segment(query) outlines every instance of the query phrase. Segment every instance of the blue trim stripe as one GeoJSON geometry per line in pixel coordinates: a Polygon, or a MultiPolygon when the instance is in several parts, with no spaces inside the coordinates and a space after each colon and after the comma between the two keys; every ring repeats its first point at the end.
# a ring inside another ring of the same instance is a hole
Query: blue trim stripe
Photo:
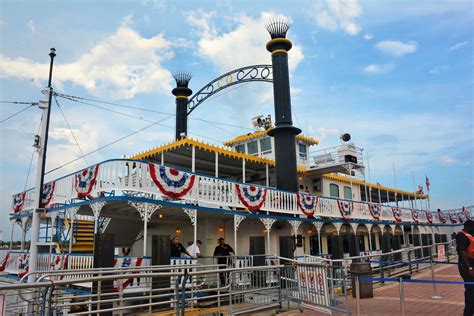
{"type": "MultiPolygon", "coordinates": [[[[408,279],[407,279],[403,279],[402,283],[415,283],[442,284],[446,284],[465,285],[474,285],[474,282],[451,281],[438,280],[408,279]]],[[[400,282],[400,278],[376,278],[362,277],[357,278],[361,281],[371,281],[390,282],[400,282]]]]}

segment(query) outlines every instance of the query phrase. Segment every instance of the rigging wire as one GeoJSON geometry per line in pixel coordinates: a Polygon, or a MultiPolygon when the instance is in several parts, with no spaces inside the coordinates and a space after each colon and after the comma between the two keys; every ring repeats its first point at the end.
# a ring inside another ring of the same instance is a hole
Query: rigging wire
{"type": "MultiPolygon", "coordinates": [[[[93,154],[114,144],[132,136],[141,132],[153,126],[158,124],[158,122],[153,122],[153,123],[134,131],[131,133],[121,137],[113,141],[93,150],[85,154],[84,157],[93,154]]],[[[76,158],[66,163],[52,169],[46,172],[45,175],[51,173],[64,167],[77,161],[78,160],[83,159],[82,155],[81,157],[76,158]]]]}
{"type": "MultiPolygon", "coordinates": [[[[34,106],[38,104],[39,103],[30,102],[28,106],[4,119],[0,121],[0,123],[3,123],[21,113],[34,106]]],[[[22,104],[24,103],[20,103],[18,104],[22,104]]]]}
{"type": "MultiPolygon", "coordinates": [[[[143,121],[150,123],[156,123],[157,125],[172,129],[174,129],[174,127],[159,123],[170,118],[174,114],[166,114],[169,116],[160,121],[160,122],[156,122],[140,117],[126,113],[110,109],[97,105],[67,97],[57,95],[61,97],[69,100],[75,102],[98,108],[115,113],[121,115],[131,118],[137,119],[143,121]]],[[[223,141],[195,133],[189,133],[196,136],[204,138],[221,143],[223,143],[223,141]]]]}
{"type": "Polygon", "coordinates": [[[0,101],[0,103],[18,104],[22,104],[26,105],[27,104],[36,105],[39,103],[37,102],[30,102],[14,101],[0,101]]]}
{"type": "Polygon", "coordinates": [[[85,157],[81,147],[71,127],[67,118],[58,101],[56,96],[54,96],[55,101],[60,111],[73,138],[77,146],[82,157],[83,157],[86,164],[87,167],[89,164],[86,158],[85,157]]]}

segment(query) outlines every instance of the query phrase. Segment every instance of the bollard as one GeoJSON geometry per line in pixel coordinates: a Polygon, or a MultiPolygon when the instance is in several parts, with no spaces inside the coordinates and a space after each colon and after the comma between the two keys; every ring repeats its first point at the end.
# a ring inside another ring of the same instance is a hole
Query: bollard
{"type": "Polygon", "coordinates": [[[356,276],[355,281],[356,300],[356,311],[358,316],[362,315],[361,314],[360,307],[360,297],[359,280],[359,276],[356,276]]]}
{"type": "Polygon", "coordinates": [[[401,315],[404,316],[405,316],[406,311],[405,308],[404,291],[403,277],[400,277],[399,280],[399,289],[400,299],[401,315]]]}
{"type": "Polygon", "coordinates": [[[442,297],[437,295],[436,290],[436,284],[434,282],[435,277],[434,274],[433,260],[431,252],[430,255],[430,262],[431,274],[433,283],[433,296],[430,298],[434,300],[438,300],[442,299],[442,297]]]}

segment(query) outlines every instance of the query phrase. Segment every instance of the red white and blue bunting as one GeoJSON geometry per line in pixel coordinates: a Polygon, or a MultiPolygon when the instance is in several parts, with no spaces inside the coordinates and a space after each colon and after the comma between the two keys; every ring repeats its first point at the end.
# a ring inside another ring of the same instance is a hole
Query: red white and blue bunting
{"type": "Polygon", "coordinates": [[[378,221],[380,219],[381,211],[381,206],[380,204],[376,204],[372,203],[370,204],[369,205],[369,209],[371,214],[374,219],[378,221]]]}
{"type": "Polygon", "coordinates": [[[452,224],[457,224],[458,222],[458,216],[455,214],[450,213],[449,216],[450,220],[452,224]]]}
{"type": "Polygon", "coordinates": [[[18,276],[21,278],[28,273],[29,267],[29,254],[22,254],[17,258],[18,276]]]}
{"type": "Polygon", "coordinates": [[[412,219],[413,219],[415,223],[419,223],[419,215],[417,211],[415,210],[411,210],[412,219]]]}
{"type": "Polygon", "coordinates": [[[348,220],[353,212],[354,206],[353,202],[338,200],[337,199],[338,205],[338,209],[344,220],[348,220]]]}
{"type": "Polygon", "coordinates": [[[297,202],[300,209],[305,215],[309,217],[313,217],[318,203],[318,197],[313,195],[298,193],[297,196],[297,202]]]}
{"type": "MultiPolygon", "coordinates": [[[[114,258],[114,268],[134,268],[139,267],[142,265],[143,259],[142,257],[117,257],[119,258],[114,258]]],[[[133,278],[129,278],[124,281],[121,288],[125,288],[129,286],[129,285],[133,285],[133,278]]],[[[114,281],[114,291],[118,291],[119,287],[116,281],[114,281]]]]}
{"type": "Polygon", "coordinates": [[[442,224],[446,224],[447,221],[445,216],[439,209],[438,211],[438,215],[439,219],[442,224]]]}
{"type": "Polygon", "coordinates": [[[241,184],[235,184],[238,197],[241,202],[251,211],[255,211],[260,210],[263,205],[267,193],[267,189],[263,187],[249,185],[241,184]]]}
{"type": "Polygon", "coordinates": [[[462,211],[462,212],[465,218],[465,220],[471,220],[471,218],[470,214],[465,206],[464,208],[463,206],[462,211]]]}
{"type": "Polygon", "coordinates": [[[75,189],[78,194],[77,195],[78,198],[82,199],[89,195],[95,183],[98,172],[99,167],[100,166],[97,165],[84,169],[75,175],[75,189]]]}
{"type": "Polygon", "coordinates": [[[51,200],[53,196],[55,189],[56,182],[54,181],[53,181],[43,185],[42,195],[41,196],[42,200],[42,204],[41,204],[43,208],[47,208],[47,207],[51,200]]]}
{"type": "Polygon", "coordinates": [[[392,208],[392,212],[395,220],[397,222],[401,222],[402,218],[402,213],[401,209],[397,208],[392,208]]]}
{"type": "Polygon", "coordinates": [[[426,217],[428,223],[431,224],[433,223],[433,216],[431,212],[429,211],[425,211],[426,217]]]}
{"type": "Polygon", "coordinates": [[[187,173],[171,168],[162,166],[158,166],[158,171],[154,164],[149,164],[150,175],[156,185],[161,192],[165,195],[171,198],[179,198],[185,196],[192,188],[194,184],[195,180],[195,175],[187,173]]]}
{"type": "Polygon", "coordinates": [[[5,269],[8,262],[9,256],[11,254],[7,253],[2,261],[0,265],[0,272],[3,272],[5,269]]]}
{"type": "Polygon", "coordinates": [[[23,193],[19,193],[13,196],[13,199],[12,208],[15,213],[21,211],[24,205],[26,192],[21,192],[23,193]]]}
{"type": "MultiPolygon", "coordinates": [[[[69,256],[68,254],[52,254],[50,260],[50,270],[55,271],[67,270],[67,268],[69,256]]],[[[60,279],[63,279],[64,276],[61,276],[60,279]]]]}

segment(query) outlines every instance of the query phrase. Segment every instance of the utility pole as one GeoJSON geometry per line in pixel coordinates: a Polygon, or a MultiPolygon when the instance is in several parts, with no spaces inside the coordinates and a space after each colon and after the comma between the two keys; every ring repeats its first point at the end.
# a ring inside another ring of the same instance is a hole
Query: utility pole
{"type": "MultiPolygon", "coordinates": [[[[36,175],[35,198],[37,208],[33,210],[32,218],[31,233],[30,255],[29,260],[29,272],[33,272],[37,270],[38,246],[40,223],[39,213],[43,210],[42,199],[42,191],[44,183],[44,179],[47,147],[48,134],[50,119],[51,106],[53,91],[52,86],[52,77],[54,57],[56,56],[56,52],[55,48],[51,48],[49,53],[50,59],[50,63],[48,85],[46,89],[42,91],[45,96],[46,101],[41,101],[39,107],[43,110],[42,117],[44,121],[42,121],[40,135],[35,137],[35,146],[37,149],[38,154],[36,175]]],[[[28,282],[34,282],[37,276],[31,273],[28,277],[28,282]]]]}

